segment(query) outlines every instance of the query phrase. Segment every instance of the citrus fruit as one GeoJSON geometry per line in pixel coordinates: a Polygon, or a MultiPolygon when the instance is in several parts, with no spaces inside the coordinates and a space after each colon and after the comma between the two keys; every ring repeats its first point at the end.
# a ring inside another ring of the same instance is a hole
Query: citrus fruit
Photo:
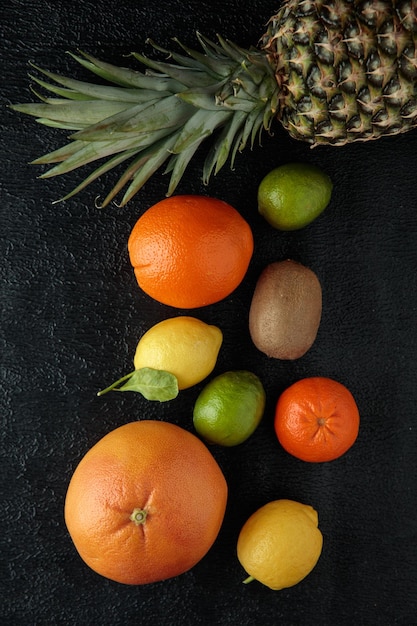
{"type": "Polygon", "coordinates": [[[145,367],[169,372],[177,378],[179,390],[193,386],[208,376],[214,369],[223,338],[221,330],[216,326],[208,324],[196,318],[188,316],[180,316],[166,319],[152,326],[139,340],[134,357],[134,365],[136,370],[145,367]]]}
{"type": "Polygon", "coordinates": [[[360,419],[358,408],[351,392],[342,384],[334,380],[324,377],[312,377],[299,380],[288,388],[280,395],[276,407],[274,426],[279,441],[285,450],[294,456],[302,460],[312,462],[320,462],[334,460],[346,452],[356,440],[358,435],[360,419]]]}
{"type": "Polygon", "coordinates": [[[274,169],[265,176],[258,187],[258,211],[267,221],[274,228],[285,231],[295,230],[305,227],[320,215],[330,201],[332,190],[332,182],[328,175],[314,165],[301,163],[288,163],[274,169]]]}
{"type": "Polygon", "coordinates": [[[247,439],[255,430],[262,418],[265,406],[265,391],[259,378],[251,372],[243,370],[224,372],[211,380],[200,393],[196,401],[193,412],[193,422],[196,430],[207,442],[227,446],[233,446],[241,443],[247,439]]]}
{"type": "Polygon", "coordinates": [[[176,576],[188,570],[204,557],[216,539],[223,520],[227,498],[227,484],[221,469],[203,442],[191,433],[171,423],[154,420],[144,420],[123,425],[107,434],[87,452],[76,468],[69,484],[65,502],[65,521],[70,535],[78,552],[87,565],[99,574],[117,582],[134,585],[150,583],[176,576]]]}
{"type": "Polygon", "coordinates": [[[246,274],[253,252],[254,243],[251,228],[235,208],[223,201],[213,198],[195,195],[183,195],[166,198],[149,208],[137,221],[129,237],[128,250],[137,281],[142,290],[157,301],[178,308],[195,308],[212,304],[225,298],[237,288],[246,274]]]}
{"type": "Polygon", "coordinates": [[[141,393],[146,399],[153,400],[166,401],[175,398],[180,390],[193,386],[208,376],[214,368],[223,338],[221,330],[217,327],[190,316],[180,316],[161,321],[150,328],[141,338],[138,342],[134,358],[135,370],[123,376],[104,389],[99,391],[97,395],[101,396],[112,390],[119,391],[132,391],[141,393]]]}
{"type": "Polygon", "coordinates": [[[315,566],[321,554],[323,541],[321,532],[318,528],[318,516],[316,511],[310,506],[292,500],[283,499],[269,502],[251,515],[242,528],[239,535],[237,545],[237,552],[238,560],[249,576],[244,582],[256,580],[274,590],[278,590],[292,586],[298,583],[308,575],[315,566]]]}

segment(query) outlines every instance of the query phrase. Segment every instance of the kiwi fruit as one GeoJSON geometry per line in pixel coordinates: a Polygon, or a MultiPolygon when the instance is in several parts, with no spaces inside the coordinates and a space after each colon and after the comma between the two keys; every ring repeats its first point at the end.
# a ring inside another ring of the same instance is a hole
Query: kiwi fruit
{"type": "Polygon", "coordinates": [[[322,306],[322,290],[320,282],[317,276],[312,270],[297,262],[289,259],[282,261],[274,262],[265,267],[258,279],[251,302],[249,317],[249,330],[253,342],[258,349],[270,357],[285,360],[295,360],[304,355],[312,346],[316,338],[321,320],[322,306]]]}

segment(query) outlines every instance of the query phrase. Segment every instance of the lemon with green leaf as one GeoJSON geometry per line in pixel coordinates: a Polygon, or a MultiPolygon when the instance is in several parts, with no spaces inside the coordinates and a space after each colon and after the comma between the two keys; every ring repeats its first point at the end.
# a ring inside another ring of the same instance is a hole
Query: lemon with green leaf
{"type": "Polygon", "coordinates": [[[210,374],[215,366],[223,338],[222,332],[217,326],[211,325],[191,316],[179,316],[166,319],[152,326],[141,338],[138,342],[134,358],[134,364],[135,370],[124,376],[105,389],[100,391],[98,395],[102,395],[112,390],[119,391],[135,391],[141,393],[146,399],[163,401],[175,398],[179,390],[188,388],[200,382],[210,374]]]}

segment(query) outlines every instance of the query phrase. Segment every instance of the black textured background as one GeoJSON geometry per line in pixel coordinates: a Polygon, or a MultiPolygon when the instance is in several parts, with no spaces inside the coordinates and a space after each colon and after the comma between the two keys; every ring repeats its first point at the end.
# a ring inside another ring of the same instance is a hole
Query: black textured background
{"type": "Polygon", "coordinates": [[[44,128],[4,107],[7,103],[31,100],[27,61],[82,78],[88,77],[64,52],[79,48],[110,62],[131,64],[124,56],[132,50],[148,51],[145,39],[150,36],[166,47],[174,34],[194,47],[196,29],[213,38],[218,32],[244,46],[256,43],[278,2],[134,1],[9,0],[2,3],[0,32],[2,85],[1,138],[1,354],[1,556],[0,623],[9,625],[94,624],[114,626],[132,624],[273,626],[416,625],[417,621],[417,487],[417,362],[417,132],[367,144],[313,150],[288,138],[278,124],[273,136],[236,159],[235,172],[225,167],[206,189],[200,181],[204,150],[198,156],[176,192],[209,194],[224,199],[239,209],[254,229],[255,253],[246,279],[229,299],[192,313],[223,328],[224,341],[215,372],[247,367],[261,376],[269,399],[263,422],[251,439],[236,449],[212,449],[229,482],[230,497],[224,525],[212,550],[193,570],[175,579],[143,587],[126,587],[101,578],[80,562],[63,523],[63,504],[68,481],[81,456],[104,434],[127,421],[153,417],[168,420],[192,430],[191,411],[201,384],[163,405],[148,402],[136,394],[111,394],[98,399],[96,391],[131,369],[134,349],[142,332],[161,319],[183,313],[152,301],[137,289],[125,247],[132,226],[144,210],[164,196],[168,180],[159,173],[126,208],[95,209],[94,197],[104,194],[114,177],[110,175],[65,204],[51,204],[81,179],[81,172],[48,181],[36,180],[42,170],[26,163],[63,143],[63,132],[44,128]],[[244,573],[235,556],[236,536],[247,517],[262,504],[282,496],[309,503],[318,510],[325,548],[315,570],[297,587],[275,593],[257,583],[242,585],[244,573]],[[307,355],[292,364],[267,359],[252,346],[248,332],[248,309],[257,277],[266,264],[289,256],[315,269],[323,285],[324,309],[317,341],[307,355]],[[292,382],[311,375],[331,376],[348,386],[357,400],[362,418],[359,439],[343,458],[327,464],[307,464],[286,455],[273,435],[273,409],[279,393],[292,382]],[[316,163],[331,175],[335,185],[331,205],[314,224],[296,233],[280,233],[271,229],[256,213],[256,189],[262,177],[272,168],[293,159],[316,163]]]}

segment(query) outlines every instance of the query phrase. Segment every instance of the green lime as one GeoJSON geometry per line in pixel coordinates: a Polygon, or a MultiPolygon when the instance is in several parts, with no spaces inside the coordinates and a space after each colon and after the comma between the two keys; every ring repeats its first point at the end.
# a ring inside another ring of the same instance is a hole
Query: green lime
{"type": "Polygon", "coordinates": [[[200,393],[194,406],[193,417],[194,426],[198,434],[208,442],[225,446],[235,446],[246,440],[256,429],[263,415],[266,398],[263,386],[259,378],[251,372],[244,370],[237,370],[223,373],[210,381],[200,393]]]}
{"type": "Polygon", "coordinates": [[[270,225],[277,229],[286,231],[300,229],[306,226],[319,216],[329,203],[333,186],[330,177],[316,166],[310,164],[296,163],[289,163],[276,168],[267,174],[261,182],[258,189],[258,210],[270,225]]]}

